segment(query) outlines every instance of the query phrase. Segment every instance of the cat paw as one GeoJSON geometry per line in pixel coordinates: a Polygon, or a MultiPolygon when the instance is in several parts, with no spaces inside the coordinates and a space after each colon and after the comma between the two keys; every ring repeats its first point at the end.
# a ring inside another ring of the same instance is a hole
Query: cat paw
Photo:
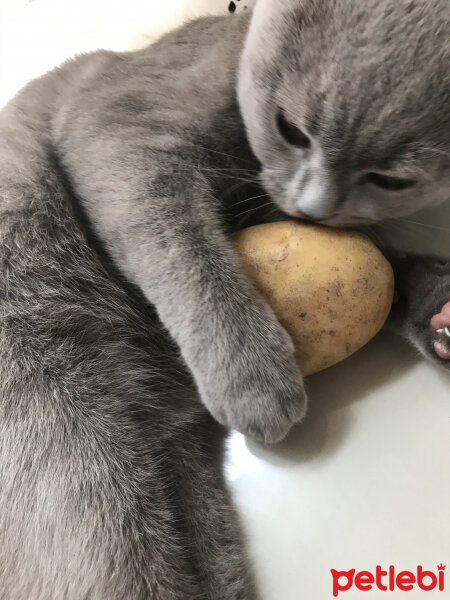
{"type": "Polygon", "coordinates": [[[273,355],[270,359],[258,364],[248,365],[230,378],[226,377],[226,385],[220,384],[200,391],[203,401],[215,419],[228,428],[234,429],[256,441],[266,444],[274,444],[280,442],[287,434],[293,425],[301,421],[306,414],[307,396],[301,374],[292,356],[286,357],[284,364],[280,364],[280,355],[273,355]]]}
{"type": "Polygon", "coordinates": [[[394,305],[391,315],[391,325],[417,348],[425,357],[446,368],[450,368],[450,260],[412,255],[393,262],[395,272],[398,300],[394,305]]]}
{"type": "Polygon", "coordinates": [[[275,386],[272,381],[266,385],[258,386],[237,398],[228,398],[226,409],[222,411],[220,416],[229,426],[254,440],[268,445],[277,443],[284,439],[294,424],[299,422],[305,417],[307,402],[307,397],[300,374],[297,380],[288,379],[275,386]]]}
{"type": "Polygon", "coordinates": [[[431,318],[430,325],[434,333],[433,347],[434,351],[439,358],[443,360],[450,361],[450,302],[447,302],[442,308],[440,312],[431,318]]]}

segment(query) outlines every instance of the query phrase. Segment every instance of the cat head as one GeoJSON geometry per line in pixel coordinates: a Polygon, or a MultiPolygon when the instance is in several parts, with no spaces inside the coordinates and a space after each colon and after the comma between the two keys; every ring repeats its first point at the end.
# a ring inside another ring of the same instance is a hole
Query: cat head
{"type": "Polygon", "coordinates": [[[401,217],[450,198],[450,12],[447,0],[259,0],[254,11],[241,61],[238,84],[239,102],[251,145],[262,166],[262,182],[275,202],[288,214],[338,226],[347,226],[401,217]]]}

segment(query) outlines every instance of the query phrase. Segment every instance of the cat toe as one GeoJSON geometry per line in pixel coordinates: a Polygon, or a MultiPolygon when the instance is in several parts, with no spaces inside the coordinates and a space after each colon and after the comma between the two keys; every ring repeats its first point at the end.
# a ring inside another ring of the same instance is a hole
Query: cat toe
{"type": "Polygon", "coordinates": [[[441,329],[436,330],[436,334],[437,338],[434,342],[434,349],[437,355],[442,359],[446,360],[450,360],[450,328],[446,327],[441,329]]]}
{"type": "Polygon", "coordinates": [[[431,327],[435,330],[435,339],[433,344],[434,350],[438,357],[444,360],[450,360],[450,302],[447,302],[442,308],[440,313],[433,316],[430,323],[431,327]]]}
{"type": "Polygon", "coordinates": [[[430,324],[433,329],[439,330],[450,327],[450,302],[447,302],[442,308],[440,312],[432,317],[430,324]]]}

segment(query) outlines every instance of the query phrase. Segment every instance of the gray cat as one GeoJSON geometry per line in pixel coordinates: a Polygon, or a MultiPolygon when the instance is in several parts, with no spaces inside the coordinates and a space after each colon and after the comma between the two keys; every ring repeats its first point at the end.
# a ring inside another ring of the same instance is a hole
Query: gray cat
{"type": "MultiPolygon", "coordinates": [[[[450,139],[450,16],[447,0],[260,0],[253,15],[200,19],[168,35],[151,48],[128,54],[98,52],[75,59],[28,85],[0,114],[0,275],[0,597],[5,600],[255,600],[257,594],[221,471],[221,451],[227,426],[267,443],[277,442],[305,415],[306,393],[289,337],[243,273],[228,236],[241,226],[292,216],[340,226],[357,226],[407,214],[448,197],[450,139]]],[[[390,256],[397,270],[398,299],[391,321],[431,359],[448,368],[450,265],[435,258],[390,256]]]]}

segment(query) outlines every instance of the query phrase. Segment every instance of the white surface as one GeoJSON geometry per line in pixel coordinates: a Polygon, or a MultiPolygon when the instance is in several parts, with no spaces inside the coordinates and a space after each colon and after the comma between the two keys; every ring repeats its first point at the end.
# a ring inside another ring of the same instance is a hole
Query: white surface
{"type": "MultiPolygon", "coordinates": [[[[0,106],[29,80],[39,75],[73,55],[99,48],[106,48],[119,51],[139,48],[155,40],[162,33],[189,19],[205,14],[216,14],[227,13],[228,2],[220,0],[28,0],[0,0],[0,106]]],[[[251,4],[246,0],[239,0],[240,4],[251,4]]]]}
{"type": "MultiPolygon", "coordinates": [[[[435,571],[438,563],[450,564],[450,521],[448,503],[450,495],[450,404],[448,375],[427,365],[397,339],[385,334],[345,362],[309,380],[311,404],[308,417],[279,448],[270,450],[246,442],[241,435],[235,434],[230,441],[231,452],[227,472],[243,515],[265,600],[332,599],[330,570],[374,570],[377,564],[414,571],[418,564],[435,571]]],[[[443,597],[439,592],[411,591],[410,598],[443,597]]],[[[354,600],[361,598],[361,592],[353,590],[338,596],[354,600]]],[[[382,597],[384,592],[372,590],[368,597],[382,597]]],[[[447,593],[450,598],[450,578],[448,574],[447,593]]],[[[389,594],[399,596],[404,592],[396,591],[389,594]]]]}
{"type": "MultiPolygon", "coordinates": [[[[268,450],[246,442],[239,434],[231,437],[227,474],[244,521],[264,600],[327,600],[333,596],[330,569],[374,570],[377,564],[413,571],[420,564],[434,572],[438,563],[450,564],[450,466],[450,376],[427,364],[400,341],[384,333],[350,360],[310,379],[310,411],[306,420],[279,448],[268,450]]],[[[45,0],[2,2],[3,13],[0,23],[0,104],[26,81],[76,52],[101,47],[122,49],[139,47],[182,19],[208,11],[225,12],[229,0],[99,0],[45,0]]],[[[449,254],[450,211],[448,206],[420,219],[428,225],[404,225],[403,243],[449,254]]],[[[446,593],[413,591],[406,596],[413,599],[450,597],[450,576],[447,572],[446,593]]],[[[360,599],[363,593],[353,590],[340,594],[339,598],[360,599]]],[[[383,597],[384,592],[370,591],[366,597],[383,597]]],[[[388,597],[400,596],[403,592],[388,592],[388,597]]]]}

